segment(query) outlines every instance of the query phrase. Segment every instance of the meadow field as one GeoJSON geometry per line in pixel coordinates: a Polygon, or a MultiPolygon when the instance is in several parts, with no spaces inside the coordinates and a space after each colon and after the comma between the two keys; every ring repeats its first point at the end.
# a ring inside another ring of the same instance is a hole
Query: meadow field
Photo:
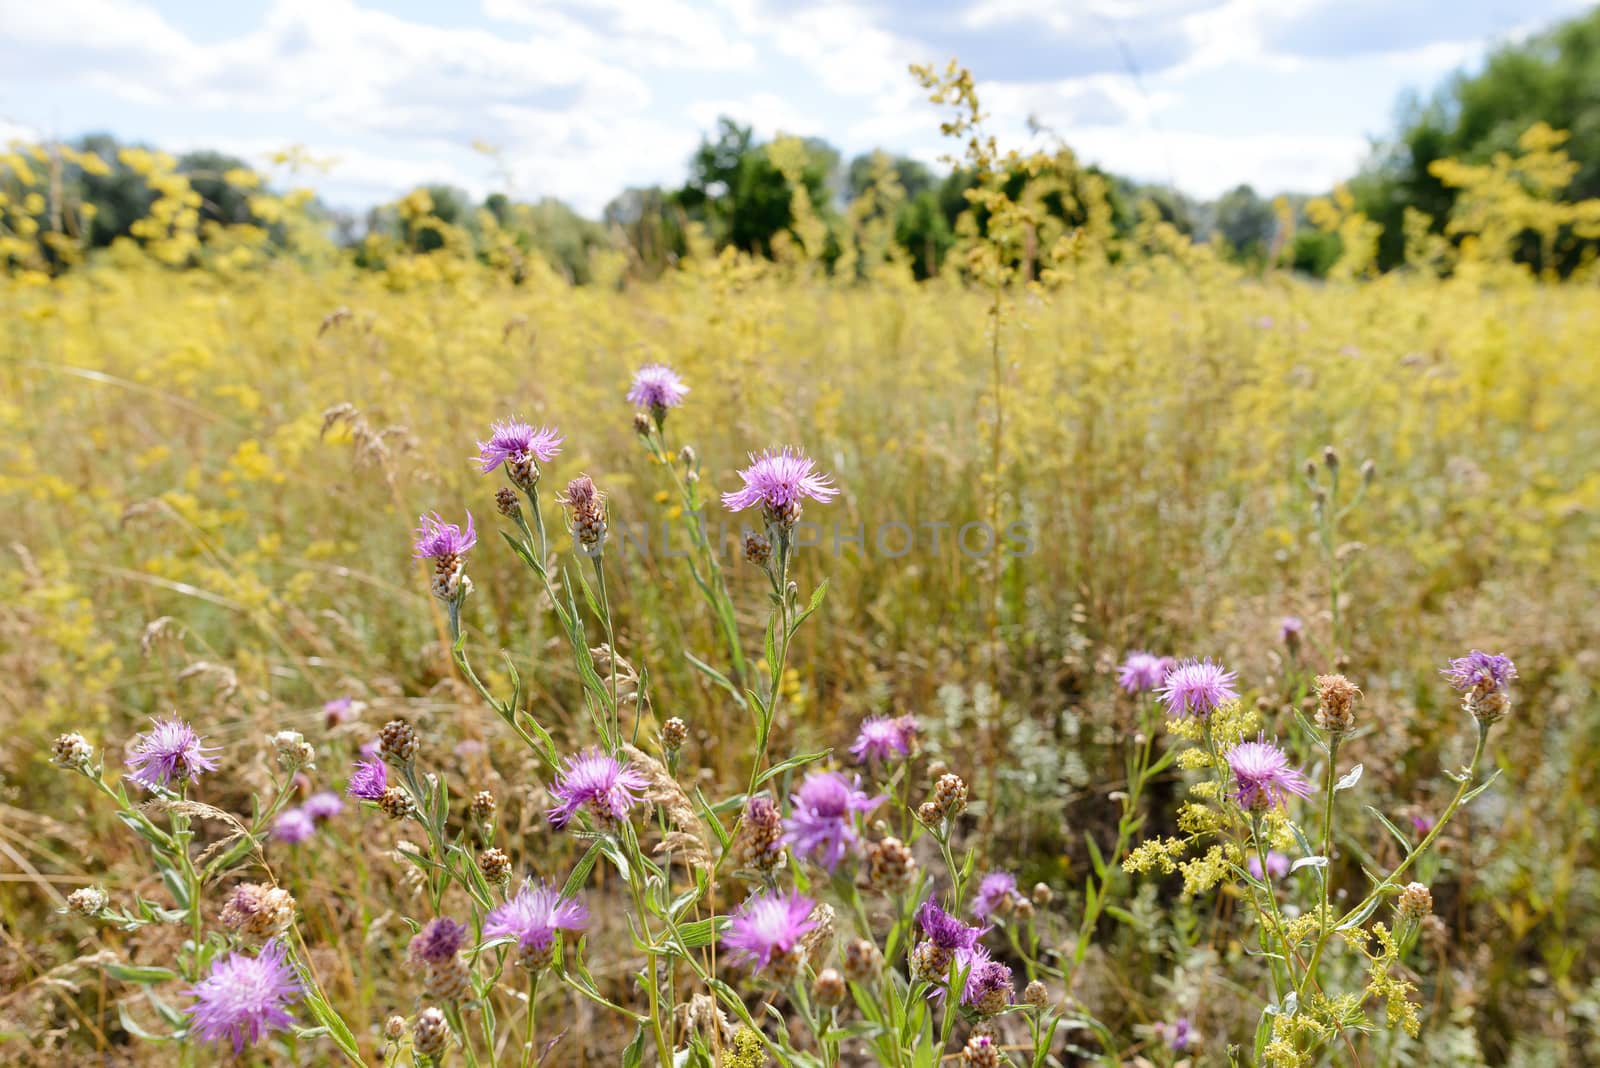
{"type": "Polygon", "coordinates": [[[1596,582],[1600,580],[1600,298],[1592,278],[1544,279],[1487,249],[1452,266],[1309,278],[1235,265],[1150,218],[1128,239],[1080,228],[1028,246],[972,237],[971,256],[923,283],[887,252],[843,278],[800,247],[770,260],[702,249],[652,281],[603,262],[592,285],[460,246],[388,249],[376,267],[327,254],[264,255],[258,231],[180,251],[181,209],[152,237],[61,271],[18,269],[0,277],[0,506],[7,518],[0,581],[0,1061],[36,1065],[223,1063],[235,1054],[188,1009],[209,968],[285,952],[304,994],[240,1063],[851,1064],[1580,1064],[1600,1061],[1600,848],[1596,582]],[[907,963],[929,895],[956,914],[994,871],[1021,887],[987,903],[986,955],[1016,971],[1003,1007],[923,996],[942,976],[907,963]],[[843,769],[890,799],[837,831],[861,858],[820,864],[801,838],[751,876],[752,797],[766,791],[793,822],[811,778],[843,769]],[[774,558],[748,563],[740,527],[763,521],[721,505],[759,450],[801,448],[838,492],[808,501],[793,533],[768,511],[774,558]],[[728,961],[726,921],[753,888],[833,903],[788,981],[728,961]],[[1132,651],[1223,664],[1238,680],[1205,727],[1118,681],[1132,651]],[[589,917],[541,958],[485,922],[528,875],[581,894],[589,917]],[[644,775],[642,810],[551,823],[577,776],[569,758],[595,744],[644,775]],[[1261,735],[1316,784],[1308,799],[1252,809],[1213,748],[1261,735]],[[565,435],[524,499],[478,460],[493,423],[518,418],[565,435]],[[144,791],[130,782],[129,743],[173,713],[218,750],[144,791]],[[1515,661],[1508,714],[1480,731],[1442,670],[1477,649],[1515,661]],[[606,494],[604,554],[583,554],[556,498],[583,474],[606,494]],[[413,529],[431,512],[478,533],[467,561],[414,559],[413,529]],[[240,883],[293,895],[261,957],[238,917],[240,883]],[[864,720],[915,716],[915,743],[862,763],[850,751],[864,720]],[[690,391],[637,414],[626,397],[639,367],[668,364],[690,391]],[[352,765],[390,722],[382,754],[395,798],[347,796],[352,765]],[[433,959],[412,933],[439,915],[465,923],[466,949],[433,959]],[[1327,728],[1332,674],[1360,687],[1353,726],[1327,728]],[[1162,844],[1209,833],[1224,844],[1176,871],[1162,844]],[[1376,887],[1354,937],[1328,938],[1332,918],[1376,887]],[[344,797],[297,831],[283,817],[326,790],[344,797]],[[1431,913],[1391,899],[1413,880],[1431,891],[1431,913]],[[464,991],[433,974],[441,959],[467,971],[464,991]],[[502,848],[511,878],[482,858],[502,848]]]}

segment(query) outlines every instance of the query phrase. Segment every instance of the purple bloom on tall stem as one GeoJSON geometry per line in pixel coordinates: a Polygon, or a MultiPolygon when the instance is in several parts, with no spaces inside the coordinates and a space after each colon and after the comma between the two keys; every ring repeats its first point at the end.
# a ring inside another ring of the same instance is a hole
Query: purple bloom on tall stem
{"type": "Polygon", "coordinates": [[[748,897],[732,915],[729,928],[721,937],[722,944],[730,949],[729,961],[736,965],[749,964],[756,972],[766,967],[775,956],[788,953],[815,924],[809,919],[816,903],[796,892],[781,894],[774,892],[759,892],[748,897]]]}
{"type": "Polygon", "coordinates": [[[869,811],[883,801],[883,797],[873,798],[859,788],[860,778],[847,778],[839,772],[816,772],[807,776],[791,799],[791,816],[785,823],[785,841],[794,846],[797,855],[807,857],[832,872],[857,840],[856,813],[869,811]]]}
{"type": "Polygon", "coordinates": [[[326,790],[313,793],[300,808],[315,821],[319,822],[333,817],[343,811],[344,805],[342,800],[336,792],[326,790]]]}
{"type": "Polygon", "coordinates": [[[516,895],[488,913],[484,926],[484,937],[488,939],[507,937],[514,939],[523,951],[542,951],[550,947],[558,930],[582,930],[587,926],[589,918],[586,908],[576,900],[564,898],[549,883],[527,880],[516,895]]]}
{"type": "MultiPolygon", "coordinates": [[[[1273,850],[1268,852],[1267,858],[1266,873],[1274,878],[1281,878],[1289,873],[1291,866],[1289,858],[1283,853],[1273,850]]],[[[1263,872],[1259,858],[1252,854],[1247,860],[1246,867],[1252,876],[1259,880],[1264,878],[1263,872]]]]}
{"type": "Polygon", "coordinates": [[[358,799],[375,801],[382,797],[388,785],[386,765],[380,760],[357,761],[347,786],[347,794],[358,799]]]}
{"type": "Polygon", "coordinates": [[[928,939],[941,949],[953,952],[971,949],[984,932],[984,928],[970,926],[945,912],[931,896],[918,909],[915,915],[916,921],[928,939]]]}
{"type": "Polygon", "coordinates": [[[553,427],[534,427],[520,420],[513,419],[492,423],[490,440],[478,443],[480,471],[488,474],[504,463],[526,464],[532,461],[548,463],[558,454],[564,439],[553,427]]]}
{"type": "Polygon", "coordinates": [[[619,822],[627,818],[629,811],[640,800],[638,793],[646,788],[647,782],[639,771],[592,747],[579,754],[567,758],[549,791],[560,803],[548,813],[549,820],[556,828],[564,827],[581,807],[588,806],[600,822],[619,822]]]}
{"type": "Polygon", "coordinates": [[[188,724],[175,715],[153,719],[153,729],[134,738],[126,764],[131,770],[129,778],[148,789],[169,787],[176,779],[197,782],[201,773],[214,771],[219,765],[210,754],[220,751],[220,747],[204,747],[202,740],[188,724]]]}
{"type": "Polygon", "coordinates": [[[355,700],[347,695],[326,702],[323,706],[324,721],[326,726],[330,728],[340,725],[355,717],[358,711],[355,700]]]}
{"type": "Polygon", "coordinates": [[[1486,693],[1507,688],[1510,681],[1518,677],[1514,663],[1506,656],[1498,654],[1489,654],[1473,649],[1468,656],[1451,659],[1449,667],[1441,672],[1458,691],[1474,690],[1486,693]]]}
{"type": "Polygon", "coordinates": [[[1013,874],[1003,871],[995,871],[984,876],[971,906],[972,914],[981,920],[985,920],[992,914],[1003,909],[1008,904],[1013,904],[1018,896],[1018,887],[1016,878],[1013,874]]]}
{"type": "Polygon", "coordinates": [[[1297,644],[1302,635],[1304,627],[1303,621],[1296,616],[1284,616],[1280,624],[1280,638],[1283,643],[1292,647],[1297,644]]]}
{"type": "Polygon", "coordinates": [[[917,723],[909,716],[894,717],[872,716],[861,723],[857,737],[850,750],[858,762],[873,761],[886,761],[895,756],[905,756],[910,753],[917,723]]]}
{"type": "Polygon", "coordinates": [[[1240,806],[1249,811],[1263,811],[1275,805],[1284,806],[1290,794],[1300,797],[1307,797],[1312,785],[1301,772],[1290,764],[1287,754],[1275,744],[1265,742],[1263,737],[1255,741],[1241,743],[1224,754],[1237,782],[1236,798],[1240,806]]]}
{"type": "Polygon", "coordinates": [[[315,824],[311,815],[302,807],[287,808],[276,817],[273,827],[273,837],[289,844],[297,844],[313,836],[315,832],[315,824]]]}
{"type": "Polygon", "coordinates": [[[464,529],[454,524],[444,522],[436,512],[419,517],[419,526],[414,533],[414,556],[419,559],[452,560],[470,550],[476,543],[476,536],[471,515],[467,513],[467,521],[464,529]]]}
{"type": "MultiPolygon", "coordinates": [[[[991,1013],[1011,1003],[1014,995],[1014,978],[1010,967],[1002,962],[993,960],[984,946],[976,945],[969,949],[957,952],[959,967],[967,972],[961,1002],[970,1007],[983,1006],[984,1011],[991,1013]]],[[[935,988],[935,993],[942,993],[942,988],[935,988]]]]}
{"type": "Polygon", "coordinates": [[[240,951],[231,952],[213,961],[209,975],[184,993],[197,999],[186,1010],[190,1018],[192,1033],[207,1043],[229,1038],[236,1054],[274,1030],[288,1029],[294,1021],[286,1010],[288,1005],[300,997],[302,986],[280,942],[272,941],[264,945],[258,955],[250,956],[240,951]]]}
{"type": "Polygon", "coordinates": [[[411,939],[408,948],[408,955],[413,961],[436,965],[444,963],[457,955],[466,943],[468,931],[465,926],[447,917],[436,917],[421,928],[411,939]]]}
{"type": "Polygon", "coordinates": [[[1239,698],[1235,685],[1237,675],[1208,659],[1203,661],[1188,658],[1176,666],[1167,674],[1158,695],[1170,714],[1206,717],[1222,705],[1239,698]]]}
{"type": "Polygon", "coordinates": [[[761,506],[768,521],[790,527],[799,517],[802,499],[808,497],[820,503],[830,502],[839,493],[829,477],[816,472],[814,462],[797,449],[786,446],[780,450],[769,450],[751,456],[751,466],[738,473],[745,483],[739,490],[723,494],[723,504],[731,511],[740,511],[757,505],[761,506]]]}
{"type": "Polygon", "coordinates": [[[677,373],[667,365],[655,363],[640,368],[635,374],[632,385],[627,395],[627,400],[642,409],[665,409],[679,406],[689,390],[677,373]]]}
{"type": "Polygon", "coordinates": [[[1159,657],[1147,652],[1131,651],[1118,671],[1118,684],[1128,694],[1138,694],[1153,690],[1160,686],[1175,664],[1170,657],[1159,657]]]}

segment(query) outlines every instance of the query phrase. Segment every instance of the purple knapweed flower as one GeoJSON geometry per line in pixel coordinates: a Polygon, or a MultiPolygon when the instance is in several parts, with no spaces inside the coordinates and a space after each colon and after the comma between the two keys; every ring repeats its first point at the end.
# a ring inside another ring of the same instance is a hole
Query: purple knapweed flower
{"type": "Polygon", "coordinates": [[[1138,694],[1153,690],[1160,686],[1173,666],[1173,660],[1169,657],[1159,657],[1147,652],[1131,651],[1118,671],[1118,684],[1128,694],[1138,694]]]}
{"type": "Polygon", "coordinates": [[[274,1030],[288,1029],[294,1021],[285,1009],[301,995],[302,986],[279,941],[267,942],[255,957],[236,950],[213,961],[209,975],[184,993],[197,999],[187,1009],[192,1033],[207,1043],[229,1038],[236,1054],[274,1030]]]}
{"type": "Polygon", "coordinates": [[[470,550],[476,543],[476,535],[471,516],[468,512],[465,529],[443,521],[436,512],[419,517],[419,526],[414,533],[414,556],[419,559],[451,560],[470,550]]]}
{"type": "Polygon", "coordinates": [[[605,754],[592,746],[578,755],[567,757],[549,792],[561,803],[549,811],[548,818],[558,828],[564,827],[581,807],[588,806],[601,822],[624,820],[633,806],[640,800],[637,792],[645,789],[647,782],[641,773],[627,764],[605,754]]]}
{"type": "Polygon", "coordinates": [[[1154,1028],[1156,1036],[1165,1041],[1172,1051],[1180,1053],[1187,1051],[1193,1043],[1194,1037],[1191,1021],[1186,1017],[1179,1017],[1171,1023],[1157,1023],[1154,1028]]]}
{"type": "Polygon", "coordinates": [[[457,955],[466,943],[468,930],[465,926],[447,917],[436,917],[421,928],[412,938],[408,946],[408,957],[415,962],[436,965],[446,963],[457,955]]]}
{"type": "Polygon", "coordinates": [[[755,972],[765,968],[775,956],[788,953],[815,924],[810,918],[816,903],[796,892],[785,894],[762,891],[748,897],[732,915],[729,927],[721,937],[722,944],[730,949],[729,962],[736,965],[749,965],[755,972]]]}
{"type": "Polygon", "coordinates": [[[689,390],[677,373],[667,365],[656,363],[639,368],[635,375],[626,399],[640,409],[665,409],[679,406],[689,390]]]}
{"type": "Polygon", "coordinates": [[[358,799],[375,801],[381,798],[388,786],[386,766],[381,760],[357,761],[347,786],[347,794],[358,799]]]}
{"type": "Polygon", "coordinates": [[[797,855],[807,857],[832,872],[858,840],[856,813],[869,811],[883,801],[883,797],[873,798],[859,788],[860,778],[848,778],[839,772],[816,772],[807,776],[791,799],[791,815],[785,822],[785,841],[794,847],[797,855]]]}
{"type": "Polygon", "coordinates": [[[273,827],[273,837],[288,844],[297,844],[313,836],[315,832],[315,823],[311,815],[302,807],[287,808],[276,817],[273,827]]]}
{"type": "Polygon", "coordinates": [[[520,420],[513,419],[492,423],[490,440],[478,443],[480,472],[488,474],[504,463],[525,465],[532,461],[548,463],[558,454],[564,439],[553,427],[534,427],[520,420]]]}
{"type": "Polygon", "coordinates": [[[820,503],[828,503],[839,493],[831,483],[831,477],[816,473],[814,462],[797,449],[786,446],[779,451],[769,450],[751,456],[752,465],[738,473],[745,483],[739,490],[723,494],[722,499],[726,509],[737,512],[760,504],[768,521],[791,527],[800,515],[802,499],[808,497],[820,503]]]}
{"type": "Polygon", "coordinates": [[[1252,811],[1262,811],[1275,805],[1284,806],[1289,795],[1304,797],[1310,793],[1310,783],[1300,771],[1292,767],[1285,752],[1275,744],[1265,742],[1262,736],[1257,741],[1240,743],[1224,754],[1237,783],[1236,798],[1242,808],[1252,811]]]}
{"type": "Polygon", "coordinates": [[[1014,978],[1011,968],[1002,962],[993,960],[984,946],[976,945],[970,949],[959,952],[957,956],[959,967],[967,972],[961,1002],[970,1007],[981,1007],[985,1013],[991,1014],[1012,1003],[1014,995],[1014,978]]]}
{"type": "Polygon", "coordinates": [[[1304,627],[1303,621],[1296,616],[1284,616],[1280,624],[1280,639],[1284,644],[1292,647],[1297,645],[1303,633],[1304,627]]]}
{"type": "Polygon", "coordinates": [[[565,898],[549,883],[527,880],[516,895],[489,913],[485,921],[483,932],[486,939],[505,937],[513,938],[524,951],[542,951],[550,947],[558,930],[582,930],[587,926],[589,917],[586,909],[579,901],[565,898]]]}
{"type": "Polygon", "coordinates": [[[313,793],[301,806],[303,811],[315,821],[323,821],[331,818],[342,812],[344,807],[343,801],[336,792],[326,790],[313,793]]]}
{"type": "Polygon", "coordinates": [[[1427,816],[1419,815],[1411,815],[1410,821],[1415,831],[1424,836],[1433,830],[1436,822],[1427,816]]]}
{"type": "MultiPolygon", "coordinates": [[[[1281,878],[1289,873],[1291,865],[1288,856],[1273,849],[1267,856],[1266,873],[1273,878],[1281,878]]],[[[1259,856],[1251,855],[1247,861],[1246,867],[1250,874],[1259,881],[1264,878],[1259,856]]]]}
{"type": "Polygon", "coordinates": [[[992,914],[998,911],[1003,911],[1008,904],[1014,904],[1019,895],[1016,877],[1011,873],[1003,871],[996,871],[988,874],[980,881],[979,888],[971,906],[971,910],[974,916],[981,920],[985,920],[992,914]]]}
{"type": "Polygon", "coordinates": [[[1188,658],[1169,671],[1158,694],[1170,715],[1208,716],[1223,704],[1237,699],[1236,674],[1209,660],[1201,661],[1188,658]]]}
{"type": "Polygon", "coordinates": [[[357,702],[347,695],[324,702],[323,711],[325,726],[331,729],[353,719],[357,714],[359,710],[357,702]]]}
{"type": "Polygon", "coordinates": [[[153,729],[135,737],[125,763],[131,770],[129,778],[148,789],[169,787],[176,779],[197,782],[201,773],[213,771],[218,767],[217,761],[208,754],[220,751],[220,747],[207,747],[189,724],[174,715],[153,719],[153,729]]]}
{"type": "Polygon", "coordinates": [[[908,716],[894,717],[872,716],[861,722],[857,737],[850,749],[858,762],[874,761],[883,762],[897,756],[905,756],[910,753],[916,729],[915,720],[908,716]]]}
{"type": "Polygon", "coordinates": [[[1442,671],[1456,689],[1461,691],[1476,690],[1484,692],[1505,689],[1510,681],[1518,677],[1514,663],[1506,656],[1498,654],[1489,654],[1473,649],[1468,656],[1451,659],[1449,668],[1442,671]]]}
{"type": "Polygon", "coordinates": [[[971,949],[984,932],[984,928],[967,925],[957,918],[946,913],[931,896],[917,910],[915,918],[928,940],[943,950],[954,952],[971,949]]]}

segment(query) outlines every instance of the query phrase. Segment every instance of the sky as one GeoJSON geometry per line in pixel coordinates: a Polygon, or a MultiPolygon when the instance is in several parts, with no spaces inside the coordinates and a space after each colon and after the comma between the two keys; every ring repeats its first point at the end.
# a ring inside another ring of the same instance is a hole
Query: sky
{"type": "Polygon", "coordinates": [[[1373,138],[1390,131],[1402,92],[1430,90],[1453,70],[1478,64],[1489,49],[1586,8],[1572,0],[419,0],[0,0],[0,141],[106,132],[173,151],[217,147],[261,167],[277,151],[300,145],[311,162],[296,172],[268,171],[281,185],[311,185],[335,206],[360,210],[428,181],[456,184],[479,196],[498,188],[521,198],[558,197],[591,216],[627,186],[680,183],[699,139],[727,114],[759,132],[822,136],[849,156],[879,147],[934,163],[947,149],[938,135],[939,113],[908,76],[907,64],[960,58],[971,70],[1002,147],[1050,147],[1051,135],[1028,132],[1030,116],[1091,163],[1207,199],[1245,182],[1262,192],[1321,192],[1355,171],[1373,138]]]}

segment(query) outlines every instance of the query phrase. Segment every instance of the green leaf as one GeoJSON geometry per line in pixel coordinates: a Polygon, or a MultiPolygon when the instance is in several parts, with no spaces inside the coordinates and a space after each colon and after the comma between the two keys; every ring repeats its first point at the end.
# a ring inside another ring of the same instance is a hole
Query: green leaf
{"type": "Polygon", "coordinates": [[[724,929],[727,923],[726,918],[708,918],[703,920],[695,921],[678,926],[677,931],[681,936],[684,949],[697,948],[711,944],[717,931],[724,929]]]}
{"type": "Polygon", "coordinates": [[[583,887],[596,863],[604,844],[603,840],[595,840],[574,867],[563,887],[561,894],[563,898],[574,898],[583,887]]]}
{"type": "Polygon", "coordinates": [[[1373,814],[1395,838],[1401,846],[1404,852],[1408,855],[1412,852],[1413,847],[1407,836],[1379,810],[1372,806],[1366,806],[1369,812],[1373,814]]]}
{"type": "Polygon", "coordinates": [[[141,966],[120,962],[109,962],[104,965],[105,972],[113,978],[121,981],[148,985],[170,981],[179,978],[177,973],[169,969],[151,966],[141,966]]]}
{"type": "Polygon", "coordinates": [[[682,653],[689,663],[738,700],[742,702],[743,698],[734,684],[724,674],[700,659],[686,650],[682,653]]]}
{"type": "Polygon", "coordinates": [[[1464,794],[1460,803],[1461,805],[1465,805],[1482,793],[1497,780],[1501,770],[1497,769],[1486,778],[1484,782],[1473,788],[1464,794]]]}
{"type": "Polygon", "coordinates": [[[640,1068],[643,1062],[645,1035],[642,1024],[637,1030],[633,1039],[623,1051],[621,1064],[623,1068],[640,1068]]]}
{"type": "Polygon", "coordinates": [[[1364,768],[1363,764],[1358,763],[1351,770],[1338,780],[1334,786],[1334,792],[1346,790],[1355,786],[1361,778],[1364,768]]]}
{"type": "Polygon", "coordinates": [[[824,579],[813,592],[807,608],[796,618],[790,629],[791,634],[812,614],[816,611],[821,604],[828,588],[828,580],[824,579]]]}
{"type": "Polygon", "coordinates": [[[791,770],[823,759],[831,753],[831,749],[826,749],[815,753],[798,755],[787,759],[769,768],[757,778],[756,783],[758,787],[774,778],[791,770]]]}
{"type": "Polygon", "coordinates": [[[174,1040],[178,1036],[150,1032],[137,1023],[129,1014],[126,1004],[118,1004],[118,1011],[119,1021],[124,1031],[142,1040],[154,1042],[166,1042],[174,1040]]]}
{"type": "Polygon", "coordinates": [[[330,1037],[343,1053],[357,1064],[364,1064],[356,1038],[342,1018],[331,1008],[323,997],[312,988],[308,987],[308,992],[303,1000],[306,1007],[319,1024],[327,1028],[330,1037]]]}
{"type": "Polygon", "coordinates": [[[1096,876],[1104,882],[1107,868],[1100,849],[1092,835],[1086,834],[1085,839],[1096,876]]]}

